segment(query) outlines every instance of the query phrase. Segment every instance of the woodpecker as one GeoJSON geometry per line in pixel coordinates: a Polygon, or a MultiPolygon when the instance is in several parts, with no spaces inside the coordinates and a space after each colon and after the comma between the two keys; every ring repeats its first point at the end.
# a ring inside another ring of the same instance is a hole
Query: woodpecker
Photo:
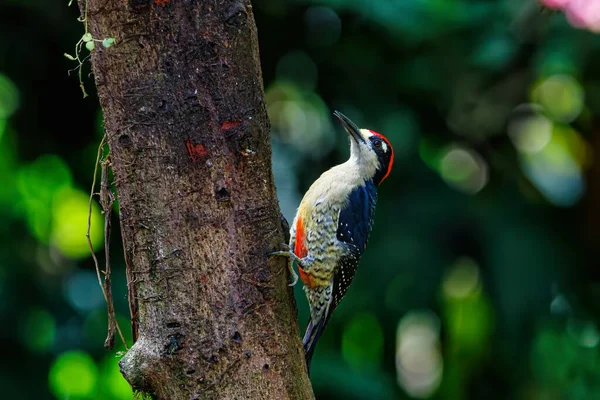
{"type": "Polygon", "coordinates": [[[303,343],[308,371],[316,344],[333,312],[344,296],[356,273],[360,258],[366,247],[369,234],[372,228],[378,187],[389,175],[393,164],[394,154],[391,144],[383,135],[368,129],[361,129],[342,113],[335,111],[334,115],[338,118],[350,138],[350,158],[344,163],[336,166],[323,173],[311,186],[302,199],[290,229],[289,250],[271,253],[290,258],[289,266],[293,279],[292,286],[297,282],[298,277],[293,268],[293,262],[297,265],[310,308],[310,319],[303,339],[303,343]]]}

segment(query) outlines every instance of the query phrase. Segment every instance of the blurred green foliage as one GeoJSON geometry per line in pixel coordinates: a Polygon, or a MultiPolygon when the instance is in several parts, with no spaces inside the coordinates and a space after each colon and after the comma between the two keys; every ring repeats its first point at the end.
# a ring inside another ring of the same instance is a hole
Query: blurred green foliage
{"type": "MultiPolygon", "coordinates": [[[[313,360],[312,379],[318,399],[600,399],[600,276],[599,272],[600,180],[600,36],[570,27],[561,13],[544,12],[534,0],[291,0],[287,1],[255,0],[253,4],[258,27],[267,106],[272,123],[273,166],[282,211],[291,220],[304,191],[324,170],[348,157],[347,138],[330,114],[337,108],[364,127],[384,133],[394,145],[396,159],[393,172],[380,189],[375,227],[355,281],[321,339],[313,360]]],[[[76,8],[59,1],[5,1],[0,3],[0,214],[0,316],[5,354],[0,359],[2,398],[129,399],[133,394],[118,372],[118,353],[103,350],[106,321],[105,305],[85,240],[89,189],[102,126],[96,97],[82,100],[76,77],[66,75],[72,65],[62,55],[83,35],[76,8]]],[[[119,236],[114,234],[113,289],[120,325],[128,331],[126,288],[119,236]]],[[[103,249],[100,210],[94,203],[91,235],[96,251],[103,249]]],[[[296,289],[302,329],[309,316],[300,284],[296,289]]],[[[86,63],[84,76],[90,95],[94,86],[86,63]]]]}

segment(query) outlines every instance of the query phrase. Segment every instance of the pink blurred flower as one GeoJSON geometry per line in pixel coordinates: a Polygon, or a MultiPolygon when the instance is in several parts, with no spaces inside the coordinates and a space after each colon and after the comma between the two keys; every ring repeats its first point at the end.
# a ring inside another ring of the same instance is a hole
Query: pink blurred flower
{"type": "Polygon", "coordinates": [[[567,5],[572,0],[541,0],[541,3],[547,7],[552,8],[561,8],[561,9],[567,5]]]}
{"type": "Polygon", "coordinates": [[[586,28],[594,32],[600,32],[600,0],[571,0],[565,10],[565,13],[570,23],[577,28],[586,28]]]}
{"type": "Polygon", "coordinates": [[[561,9],[565,14],[570,24],[574,27],[588,29],[593,32],[600,33],[600,0],[540,0],[546,7],[561,9]]]}

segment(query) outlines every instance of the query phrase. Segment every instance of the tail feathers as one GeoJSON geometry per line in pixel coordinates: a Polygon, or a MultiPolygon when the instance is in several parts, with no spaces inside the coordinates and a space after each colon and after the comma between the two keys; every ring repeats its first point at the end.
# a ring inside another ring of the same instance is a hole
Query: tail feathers
{"type": "Polygon", "coordinates": [[[306,361],[307,369],[310,375],[310,370],[311,360],[318,340],[323,332],[325,325],[325,319],[321,319],[316,325],[313,323],[313,319],[311,318],[307,327],[306,332],[303,339],[303,343],[306,361]]]}

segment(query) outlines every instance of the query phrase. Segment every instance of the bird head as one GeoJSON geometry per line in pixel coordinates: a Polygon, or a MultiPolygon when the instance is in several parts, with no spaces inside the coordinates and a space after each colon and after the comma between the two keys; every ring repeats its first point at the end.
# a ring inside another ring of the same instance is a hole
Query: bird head
{"type": "Polygon", "coordinates": [[[338,111],[334,111],[334,115],[338,118],[351,139],[351,153],[349,162],[353,163],[358,169],[360,174],[366,179],[372,179],[375,185],[379,185],[388,176],[391,171],[394,159],[394,152],[389,140],[379,133],[366,129],[361,129],[347,117],[338,111]]]}

